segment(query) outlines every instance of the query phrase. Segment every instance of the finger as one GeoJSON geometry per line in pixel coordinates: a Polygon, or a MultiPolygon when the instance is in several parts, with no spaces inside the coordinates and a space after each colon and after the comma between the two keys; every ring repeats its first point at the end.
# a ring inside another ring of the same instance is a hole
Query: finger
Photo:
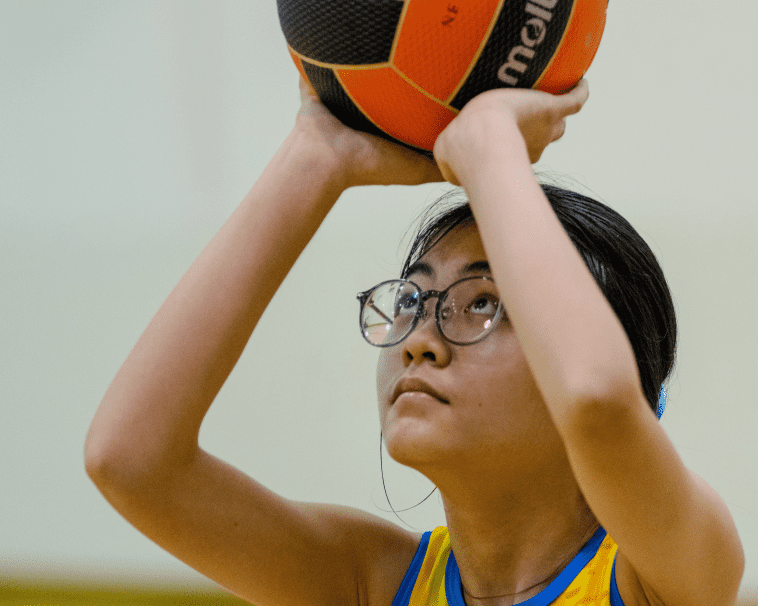
{"type": "Polygon", "coordinates": [[[554,129],[552,138],[550,142],[554,142],[561,138],[565,134],[566,128],[566,119],[561,119],[556,125],[554,129]]]}
{"type": "Polygon", "coordinates": [[[301,100],[304,101],[307,99],[316,98],[317,94],[311,85],[301,76],[299,78],[299,88],[301,100]]]}
{"type": "MultiPolygon", "coordinates": [[[[399,150],[395,150],[401,152],[400,163],[395,171],[393,171],[395,175],[405,174],[405,178],[402,180],[405,184],[412,185],[435,182],[443,182],[449,180],[443,173],[436,161],[416,152],[403,148],[399,150]]],[[[395,144],[387,142],[390,145],[395,146],[395,144]]],[[[448,172],[452,175],[452,170],[448,172]]]]}
{"type": "Polygon", "coordinates": [[[415,180],[415,184],[442,182],[449,181],[442,172],[436,162],[424,157],[419,162],[418,175],[415,180]]]}
{"type": "Polygon", "coordinates": [[[450,168],[449,166],[445,165],[444,167],[440,167],[439,173],[442,177],[444,181],[446,181],[455,186],[460,186],[461,184],[454,172],[450,168]]]}
{"type": "Polygon", "coordinates": [[[572,90],[558,97],[563,111],[561,112],[564,116],[576,114],[582,109],[589,97],[589,87],[586,80],[582,79],[572,90]]]}
{"type": "Polygon", "coordinates": [[[446,181],[452,184],[452,185],[459,186],[460,184],[454,172],[451,168],[446,162],[442,161],[435,161],[437,169],[436,174],[442,177],[442,180],[446,181]]]}

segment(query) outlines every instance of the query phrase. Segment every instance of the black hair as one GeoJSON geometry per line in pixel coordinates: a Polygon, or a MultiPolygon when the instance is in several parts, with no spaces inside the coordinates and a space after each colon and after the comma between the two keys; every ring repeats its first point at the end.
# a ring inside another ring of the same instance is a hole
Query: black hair
{"type": "MultiPolygon", "coordinates": [[[[659,391],[674,367],[677,330],[674,304],[661,268],[652,250],[626,219],[606,205],[586,196],[552,185],[542,184],[542,188],[555,213],[619,319],[632,345],[644,394],[654,412],[657,408],[659,391]]],[[[405,278],[411,265],[419,260],[447,234],[457,227],[475,222],[468,201],[461,201],[453,191],[436,202],[423,215],[400,274],[405,278]]]]}

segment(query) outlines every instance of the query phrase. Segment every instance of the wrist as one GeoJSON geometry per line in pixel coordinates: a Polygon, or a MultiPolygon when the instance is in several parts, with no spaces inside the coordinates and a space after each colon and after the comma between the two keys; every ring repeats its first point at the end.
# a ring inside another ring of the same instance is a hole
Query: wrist
{"type": "Polygon", "coordinates": [[[494,97],[485,93],[471,101],[439,137],[435,146],[435,159],[456,177],[457,183],[465,187],[470,181],[480,175],[496,175],[511,165],[531,165],[526,144],[515,116],[494,97]]]}
{"type": "Polygon", "coordinates": [[[482,112],[478,117],[478,124],[469,129],[455,153],[454,162],[455,171],[462,186],[466,188],[481,179],[491,180],[496,175],[505,175],[512,172],[532,171],[528,150],[522,134],[515,121],[503,119],[502,114],[482,112]]]}
{"type": "Polygon", "coordinates": [[[309,191],[323,200],[331,206],[349,186],[349,177],[344,163],[336,152],[316,135],[305,125],[297,123],[276,154],[271,164],[281,165],[281,173],[289,182],[302,181],[307,183],[309,191]]]}

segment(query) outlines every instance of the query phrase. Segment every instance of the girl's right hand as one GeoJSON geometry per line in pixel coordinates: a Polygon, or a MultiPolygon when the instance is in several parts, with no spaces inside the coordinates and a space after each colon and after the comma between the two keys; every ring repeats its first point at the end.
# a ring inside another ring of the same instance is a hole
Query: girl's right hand
{"type": "Polygon", "coordinates": [[[322,154],[333,160],[333,166],[344,189],[361,185],[412,185],[445,180],[433,160],[400,145],[370,134],[354,130],[341,123],[319,100],[313,88],[300,77],[301,107],[297,115],[295,130],[312,139],[313,144],[320,148],[322,154]]]}

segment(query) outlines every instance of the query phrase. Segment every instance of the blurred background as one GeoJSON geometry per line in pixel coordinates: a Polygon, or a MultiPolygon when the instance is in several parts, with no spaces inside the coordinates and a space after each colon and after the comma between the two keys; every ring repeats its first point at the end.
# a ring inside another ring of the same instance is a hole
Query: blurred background
{"type": "MultiPolygon", "coordinates": [[[[297,74],[286,51],[273,0],[244,0],[133,2],[0,0],[0,603],[85,603],[76,591],[90,592],[87,603],[198,603],[226,600],[211,584],[143,537],[110,508],[84,474],[82,451],[88,424],[107,386],[161,302],[245,194],[290,129],[298,107],[297,74]]],[[[565,139],[548,149],[537,169],[561,183],[602,199],[625,215],[652,245],[667,274],[679,312],[681,341],[664,424],[688,465],[723,495],[736,521],[748,556],[742,595],[746,603],[758,594],[758,414],[754,387],[758,357],[758,214],[751,177],[758,156],[754,51],[751,44],[758,8],[745,0],[679,3],[610,2],[605,36],[589,74],[591,99],[581,114],[570,119],[565,139]]],[[[353,505],[394,520],[382,488],[374,381],[376,354],[359,338],[355,293],[397,273],[404,250],[403,235],[423,206],[446,190],[441,186],[360,189],[347,192],[290,274],[208,417],[200,437],[203,446],[289,498],[353,505]]],[[[431,489],[427,481],[395,465],[384,455],[385,480],[392,504],[398,511],[420,502],[431,489]]],[[[412,527],[422,531],[444,522],[437,496],[400,516],[412,527]]]]}

